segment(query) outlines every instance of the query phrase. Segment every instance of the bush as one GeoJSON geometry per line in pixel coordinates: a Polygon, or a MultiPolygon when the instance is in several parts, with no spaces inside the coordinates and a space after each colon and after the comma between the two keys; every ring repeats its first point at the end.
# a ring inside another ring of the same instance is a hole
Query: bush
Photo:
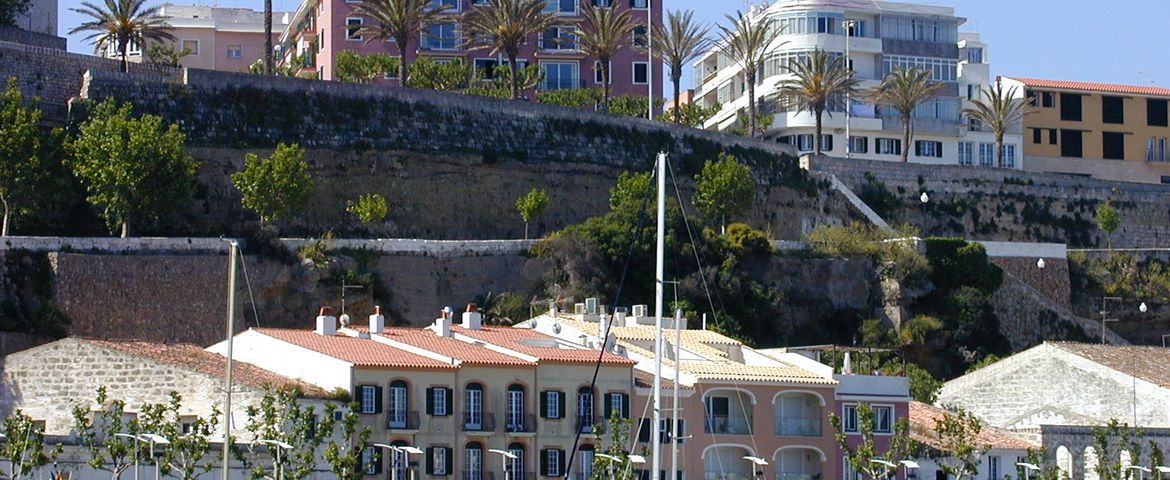
{"type": "Polygon", "coordinates": [[[727,246],[735,254],[741,257],[759,255],[770,255],[773,251],[772,246],[767,236],[763,231],[755,229],[744,223],[734,223],[728,225],[726,233],[724,237],[727,242],[727,246]]]}
{"type": "Polygon", "coordinates": [[[384,220],[388,213],[388,207],[387,200],[382,196],[378,194],[368,194],[360,196],[356,201],[353,200],[347,201],[346,211],[363,223],[368,224],[372,224],[380,222],[384,220]]]}
{"type": "Polygon", "coordinates": [[[978,243],[955,238],[929,238],[925,240],[926,254],[935,273],[929,278],[940,292],[949,292],[961,286],[973,287],[988,295],[994,293],[1002,283],[1003,272],[1000,267],[990,262],[987,256],[985,247],[978,243]]]}
{"type": "Polygon", "coordinates": [[[319,238],[311,240],[297,250],[297,255],[301,260],[311,262],[315,267],[320,268],[327,266],[330,263],[328,253],[331,247],[333,236],[332,231],[328,231],[319,238]]]}

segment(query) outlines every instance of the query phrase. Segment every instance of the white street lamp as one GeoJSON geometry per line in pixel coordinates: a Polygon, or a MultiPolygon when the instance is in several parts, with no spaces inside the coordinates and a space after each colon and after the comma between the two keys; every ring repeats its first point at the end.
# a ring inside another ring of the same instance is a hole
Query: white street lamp
{"type": "Polygon", "coordinates": [[[1031,463],[1023,462],[1019,462],[1015,465],[1024,469],[1025,480],[1029,480],[1031,470],[1039,472],[1041,469],[1038,465],[1031,463]]]}
{"type": "Polygon", "coordinates": [[[283,465],[281,461],[281,450],[291,450],[293,446],[283,441],[267,439],[259,439],[252,442],[255,444],[261,444],[269,446],[275,453],[274,462],[274,468],[276,475],[276,480],[283,480],[283,465]]]}
{"type": "Polygon", "coordinates": [[[1036,263],[1036,264],[1039,269],[1043,269],[1046,267],[1046,263],[1044,259],[1040,258],[1036,263]]]}
{"type": "Polygon", "coordinates": [[[410,454],[422,454],[423,450],[413,446],[397,446],[379,443],[373,443],[373,447],[386,449],[391,452],[391,474],[392,480],[397,480],[399,453],[405,458],[410,473],[409,477],[413,480],[413,469],[409,469],[410,465],[410,454]]]}
{"type": "Polygon", "coordinates": [[[139,449],[138,442],[149,442],[150,448],[150,456],[154,461],[156,473],[156,480],[160,480],[159,464],[156,458],[154,458],[154,444],[165,445],[169,445],[170,441],[163,436],[151,433],[144,433],[139,435],[135,435],[123,433],[115,433],[114,437],[128,438],[134,440],[134,453],[133,457],[134,467],[134,476],[135,480],[139,480],[139,464],[138,453],[139,449]]]}
{"type": "Polygon", "coordinates": [[[500,455],[503,469],[504,476],[504,480],[510,480],[510,477],[508,467],[508,460],[516,460],[518,456],[508,451],[499,449],[489,449],[489,453],[494,453],[500,455]]]}
{"type": "Polygon", "coordinates": [[[1160,480],[1162,478],[1162,474],[1166,473],[1170,473],[1170,467],[1159,465],[1154,467],[1154,468],[1158,473],[1158,479],[1160,480]]]}
{"type": "Polygon", "coordinates": [[[138,437],[134,435],[122,433],[115,433],[114,436],[117,437],[128,438],[134,440],[134,453],[133,457],[134,469],[134,480],[139,480],[138,450],[138,437]]]}
{"type": "Polygon", "coordinates": [[[1140,472],[1139,476],[1139,480],[1144,480],[1145,474],[1153,472],[1150,468],[1144,466],[1136,465],[1131,465],[1126,468],[1129,470],[1136,470],[1140,472]]]}
{"type": "Polygon", "coordinates": [[[607,466],[607,473],[610,479],[614,477],[613,472],[613,465],[616,464],[620,465],[625,461],[621,458],[616,456],[603,453],[595,453],[594,456],[596,457],[605,459],[611,461],[607,466]]]}
{"type": "Polygon", "coordinates": [[[919,198],[921,203],[924,204],[928,203],[930,199],[930,198],[926,191],[922,192],[919,198]]]}
{"type": "Polygon", "coordinates": [[[755,456],[748,455],[741,458],[748,460],[752,463],[753,478],[759,478],[763,477],[764,473],[762,467],[768,465],[768,462],[762,458],[755,456]]]}
{"type": "Polygon", "coordinates": [[[1139,312],[1144,313],[1148,312],[1148,305],[1144,302],[1142,302],[1139,306],[1139,312]]]}

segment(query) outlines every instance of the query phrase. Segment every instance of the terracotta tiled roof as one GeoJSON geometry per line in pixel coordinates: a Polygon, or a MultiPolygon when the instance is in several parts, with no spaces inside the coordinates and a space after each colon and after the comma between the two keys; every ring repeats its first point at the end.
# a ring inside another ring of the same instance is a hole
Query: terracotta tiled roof
{"type": "MultiPolygon", "coordinates": [[[[696,330],[681,330],[680,335],[683,348],[693,353],[712,360],[727,358],[726,353],[708,344],[736,345],[740,343],[715,332],[696,330]]],[[[611,326],[610,333],[619,340],[642,341],[654,342],[655,338],[655,331],[653,325],[630,325],[625,327],[611,326]]],[[[567,314],[558,314],[558,320],[562,323],[595,335],[599,328],[596,323],[581,321],[567,314]]],[[[673,330],[667,333],[667,340],[673,342],[673,330]]],[[[628,317],[628,322],[633,320],[628,317]]]]}
{"type": "Polygon", "coordinates": [[[1170,388],[1170,356],[1170,349],[1150,346],[1118,346],[1065,342],[1045,342],[1047,344],[1118,371],[1126,375],[1133,376],[1165,388],[1170,388]]]}
{"type": "Polygon", "coordinates": [[[258,328],[253,330],[261,334],[363,367],[388,368],[441,369],[454,369],[459,367],[378,343],[372,340],[339,335],[327,337],[308,330],[258,328]]]}
{"type": "MultiPolygon", "coordinates": [[[[188,370],[223,379],[226,369],[226,358],[191,344],[168,344],[140,341],[116,341],[84,338],[80,340],[95,346],[141,357],[188,370]]],[[[299,388],[306,397],[317,398],[327,398],[331,395],[318,387],[265,370],[243,362],[234,362],[233,367],[233,382],[256,388],[262,388],[267,385],[278,386],[293,386],[299,388]]]]}
{"type": "MultiPolygon", "coordinates": [[[[634,373],[635,386],[639,388],[652,388],[653,384],[653,374],[649,372],[644,372],[640,370],[635,370],[634,373]]],[[[661,389],[673,389],[673,378],[663,377],[660,382],[661,389]]],[[[680,382],[680,390],[693,390],[693,386],[689,386],[680,382]]]]}
{"type": "Polygon", "coordinates": [[[1021,82],[1029,87],[1062,90],[1069,90],[1089,92],[1098,92],[1156,96],[1170,96],[1170,88],[1151,86],[1141,86],[1118,84],[1086,82],[1053,80],[1015,77],[1003,77],[1021,82]]]}
{"type": "Polygon", "coordinates": [[[749,381],[761,381],[826,385],[835,385],[836,381],[797,367],[774,367],[742,364],[728,361],[720,362],[691,362],[683,361],[681,365],[681,371],[691,374],[702,380],[749,381]]]}
{"type": "MultiPolygon", "coordinates": [[[[909,433],[911,440],[941,451],[941,446],[935,429],[936,421],[943,419],[948,412],[942,409],[917,401],[912,401],[909,406],[909,418],[910,426],[909,433]]],[[[988,425],[983,425],[975,440],[977,444],[983,444],[990,445],[994,448],[1013,450],[1026,450],[1040,447],[1040,445],[1015,436],[1004,430],[988,425]]]]}
{"type": "MultiPolygon", "coordinates": [[[[452,330],[457,333],[537,358],[541,361],[575,363],[595,363],[599,357],[599,352],[591,349],[554,346],[560,344],[557,339],[526,328],[484,326],[477,330],[469,330],[455,325],[452,330]]],[[[634,365],[633,361],[615,354],[605,353],[600,355],[602,364],[621,365],[634,365]]]]}
{"type": "Polygon", "coordinates": [[[497,366],[533,367],[537,364],[520,358],[488,349],[482,346],[448,337],[440,337],[434,331],[416,328],[387,328],[382,336],[395,341],[404,343],[459,360],[466,364],[497,366]]]}

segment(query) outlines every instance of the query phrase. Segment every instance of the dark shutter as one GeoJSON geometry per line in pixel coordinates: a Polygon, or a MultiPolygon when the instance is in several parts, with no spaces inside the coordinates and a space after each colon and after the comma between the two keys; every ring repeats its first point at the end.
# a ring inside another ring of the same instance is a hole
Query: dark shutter
{"type": "Polygon", "coordinates": [[[379,386],[375,386],[375,413],[382,413],[383,395],[383,388],[379,386]]]}
{"type": "Polygon", "coordinates": [[[426,389],[426,414],[433,417],[435,413],[434,408],[435,392],[436,388],[432,387],[426,389]]]}
{"type": "Polygon", "coordinates": [[[449,447],[443,447],[445,452],[444,458],[445,462],[445,466],[444,475],[453,475],[453,449],[449,447]]]}
{"type": "Polygon", "coordinates": [[[444,416],[449,416],[453,415],[453,388],[445,388],[446,392],[446,396],[444,403],[444,416]]]}
{"type": "Polygon", "coordinates": [[[363,461],[364,457],[364,452],[360,453],[362,454],[357,455],[356,464],[356,471],[365,473],[365,466],[363,461]]]}
{"type": "MultiPolygon", "coordinates": [[[[434,467],[433,456],[435,447],[427,447],[425,451],[425,470],[426,474],[430,475],[434,475],[434,467]]],[[[406,457],[409,458],[409,456],[406,457]]]]}
{"type": "Polygon", "coordinates": [[[943,146],[942,142],[934,142],[935,144],[935,154],[934,156],[938,158],[942,158],[943,156],[943,146]]]}
{"type": "Polygon", "coordinates": [[[549,449],[544,449],[540,451],[540,470],[542,476],[552,476],[549,467],[549,449]]]}
{"type": "Polygon", "coordinates": [[[606,393],[603,400],[603,411],[604,419],[607,420],[611,417],[612,413],[612,400],[614,394],[606,393]]]}
{"type": "Polygon", "coordinates": [[[1033,139],[1033,144],[1040,144],[1043,142],[1042,137],[1042,133],[1043,133],[1042,129],[1035,128],[1032,129],[1033,139]]]}
{"type": "Polygon", "coordinates": [[[651,420],[645,419],[640,420],[638,435],[638,442],[644,443],[648,443],[650,440],[650,426],[651,420]]]}
{"type": "Polygon", "coordinates": [[[678,439],[679,437],[679,443],[684,443],[685,431],[685,419],[680,419],[677,420],[676,430],[675,434],[678,439]]]}
{"type": "Polygon", "coordinates": [[[377,447],[370,447],[373,448],[373,459],[375,466],[375,474],[381,474],[383,471],[384,456],[381,453],[377,447]]]}
{"type": "Polygon", "coordinates": [[[565,474],[565,451],[561,449],[557,449],[558,453],[557,460],[557,472],[560,476],[565,474]]]}
{"type": "Polygon", "coordinates": [[[622,398],[622,410],[620,414],[621,418],[626,419],[630,419],[630,410],[629,412],[630,404],[630,398],[629,394],[619,394],[622,398]]]}
{"type": "Polygon", "coordinates": [[[563,392],[559,392],[557,396],[558,404],[558,414],[557,418],[560,419],[566,418],[566,410],[565,399],[566,395],[563,392]]]}
{"type": "Polygon", "coordinates": [[[923,142],[921,141],[916,141],[914,147],[914,153],[917,157],[922,155],[922,146],[923,142]]]}
{"type": "Polygon", "coordinates": [[[544,391],[540,393],[540,412],[539,414],[541,418],[549,418],[548,416],[549,398],[548,400],[549,393],[548,391],[544,391]]]}

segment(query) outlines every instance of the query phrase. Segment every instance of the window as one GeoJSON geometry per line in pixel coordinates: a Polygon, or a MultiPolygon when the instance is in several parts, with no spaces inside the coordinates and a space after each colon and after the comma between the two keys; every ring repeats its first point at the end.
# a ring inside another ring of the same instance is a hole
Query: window
{"type": "Polygon", "coordinates": [[[354,17],[346,17],[346,41],[363,41],[364,37],[359,33],[363,23],[363,19],[354,17]]]}
{"type": "Polygon", "coordinates": [[[973,165],[973,142],[958,142],[958,164],[968,166],[973,165]]]}
{"type": "Polygon", "coordinates": [[[979,64],[983,63],[983,48],[979,47],[966,47],[965,57],[968,63],[975,64],[979,64]]]}
{"type": "Polygon", "coordinates": [[[1102,132],[1102,155],[1104,159],[1125,160],[1125,149],[1124,134],[1119,132],[1102,132]]]}
{"type": "MultiPolygon", "coordinates": [[[[594,61],[594,83],[601,84],[603,83],[602,64],[598,61],[594,61]]],[[[607,65],[606,72],[606,76],[612,78],[612,61],[607,65]]]]}
{"type": "Polygon", "coordinates": [[[389,428],[407,428],[408,388],[406,382],[399,380],[391,382],[389,390],[389,415],[388,424],[389,428]]]}
{"type": "Polygon", "coordinates": [[[571,26],[565,26],[554,26],[547,29],[542,33],[540,48],[546,51],[561,51],[576,50],[577,46],[576,44],[577,38],[573,33],[576,29],[571,26]]]}
{"type": "Polygon", "coordinates": [[[820,137],[821,145],[821,152],[833,150],[833,135],[829,134],[825,134],[820,137]]]}
{"type": "Polygon", "coordinates": [[[464,480],[483,480],[483,448],[481,444],[473,442],[467,444],[465,448],[465,457],[464,480]]]}
{"type": "MultiPolygon", "coordinates": [[[[473,60],[474,73],[478,78],[487,79],[494,79],[503,72],[505,75],[509,68],[507,60],[498,58],[479,58],[473,60]]],[[[522,70],[528,66],[528,60],[517,59],[517,69],[522,70]]]]}
{"type": "Polygon", "coordinates": [[[580,452],[580,458],[577,464],[579,467],[579,474],[578,478],[588,479],[593,477],[593,465],[594,461],[595,447],[591,445],[586,445],[581,447],[580,452]]]}
{"type": "Polygon", "coordinates": [[[839,13],[807,11],[805,12],[795,12],[778,16],[778,28],[781,34],[829,34],[842,35],[842,25],[846,18],[839,13]]]}
{"type": "Polygon", "coordinates": [[[1083,144],[1082,140],[1083,132],[1079,130],[1065,129],[1061,129],[1060,134],[1061,156],[1079,158],[1083,157],[1083,144]]]}
{"type": "Polygon", "coordinates": [[[949,19],[938,19],[910,16],[882,15],[880,28],[881,38],[888,39],[905,40],[936,43],[954,44],[958,41],[957,22],[949,19]]]}
{"type": "Polygon", "coordinates": [[[199,55],[199,40],[181,40],[181,46],[180,51],[186,50],[190,52],[190,55],[199,55]]]}
{"type": "Polygon", "coordinates": [[[524,480],[524,448],[523,444],[517,443],[513,443],[508,446],[507,451],[516,457],[515,459],[511,459],[507,462],[506,469],[508,473],[506,476],[511,480],[524,480]]]}
{"type": "Polygon", "coordinates": [[[980,166],[990,167],[995,165],[995,143],[979,143],[979,162],[980,166]]]}
{"type": "Polygon", "coordinates": [[[860,473],[854,470],[847,459],[843,459],[844,466],[843,467],[843,480],[862,480],[862,477],[860,473]]]}
{"type": "Polygon", "coordinates": [[[644,9],[648,8],[648,0],[630,0],[630,7],[638,9],[644,9]]]}
{"type": "Polygon", "coordinates": [[[1055,92],[1041,92],[1041,106],[1044,108],[1051,108],[1055,107],[1055,92]]]}
{"type": "Polygon", "coordinates": [[[634,27],[632,34],[632,43],[634,47],[639,48],[645,48],[647,43],[647,39],[646,34],[647,30],[646,26],[642,25],[634,27]]]}
{"type": "Polygon", "coordinates": [[[1003,144],[1003,167],[1008,168],[1015,168],[1016,166],[1015,160],[1016,154],[1016,145],[1012,144],[1003,144]]]}
{"type": "Polygon", "coordinates": [[[848,25],[848,30],[847,34],[851,37],[866,37],[866,20],[860,20],[850,19],[851,24],[848,25]]]}
{"type": "Polygon", "coordinates": [[[849,140],[849,153],[868,153],[868,137],[860,136],[851,136],[849,140]]]}
{"type": "Polygon", "coordinates": [[[889,406],[873,406],[873,429],[874,433],[879,433],[888,434],[893,432],[893,407],[889,406]]]}
{"type": "Polygon", "coordinates": [[[1068,121],[1082,121],[1082,96],[1078,94],[1061,93],[1060,98],[1060,110],[1061,120],[1068,121]]]}
{"type": "Polygon", "coordinates": [[[427,388],[427,414],[433,416],[449,416],[451,413],[451,407],[450,400],[453,392],[450,388],[437,387],[427,388]]]}
{"type": "MultiPolygon", "coordinates": [[[[706,433],[729,433],[730,398],[721,396],[710,396],[705,398],[706,422],[707,424],[706,433]]],[[[659,425],[660,433],[665,425],[659,425]]]]}
{"type": "Polygon", "coordinates": [[[428,475],[437,476],[447,476],[451,472],[453,459],[449,448],[445,447],[429,447],[425,453],[426,471],[428,475]]]}
{"type": "Polygon", "coordinates": [[[1151,98],[1146,100],[1147,106],[1147,122],[1149,126],[1170,126],[1170,116],[1168,116],[1168,101],[1163,99],[1153,99],[1151,98]]]}
{"type": "Polygon", "coordinates": [[[1049,145],[1058,145],[1058,129],[1048,129],[1049,137],[1049,145]]]}
{"type": "Polygon", "coordinates": [[[594,419],[594,395],[592,391],[589,387],[581,387],[578,392],[577,399],[577,423],[579,431],[588,433],[593,431],[594,419]]]}
{"type": "Polygon", "coordinates": [[[544,78],[540,85],[540,90],[553,90],[574,89],[580,87],[580,81],[578,73],[578,63],[574,62],[542,62],[540,65],[544,73],[544,78]]]}
{"type": "Polygon", "coordinates": [[[524,396],[525,392],[523,386],[514,384],[509,386],[506,392],[506,396],[505,425],[508,432],[521,432],[525,431],[524,420],[524,396]]]}
{"type": "Polygon", "coordinates": [[[937,141],[921,140],[917,140],[915,143],[915,152],[916,156],[925,157],[931,157],[942,158],[942,143],[937,141]]]}
{"type": "Polygon", "coordinates": [[[227,47],[226,58],[231,59],[238,59],[242,58],[242,45],[228,45],[227,47]]]}
{"type": "Polygon", "coordinates": [[[858,425],[857,406],[854,404],[843,405],[842,416],[842,427],[844,432],[854,433],[858,432],[858,425]]]}
{"type": "Polygon", "coordinates": [[[377,447],[369,446],[362,451],[360,461],[362,471],[366,475],[377,475],[381,473],[382,469],[382,462],[381,456],[377,450],[377,447]]]}
{"type": "Polygon", "coordinates": [[[987,480],[1001,480],[1000,471],[1000,456],[988,456],[988,465],[987,480]]]}
{"type": "Polygon", "coordinates": [[[648,74],[649,76],[648,68],[649,66],[647,62],[633,62],[632,66],[633,72],[633,78],[632,80],[634,84],[644,85],[648,83],[648,74]]]}
{"type": "Polygon", "coordinates": [[[564,418],[564,394],[560,391],[544,391],[541,396],[541,414],[542,418],[551,419],[557,419],[564,418]]]}
{"type": "Polygon", "coordinates": [[[1110,124],[1124,124],[1124,98],[1115,96],[1102,96],[1102,122],[1110,124]]]}
{"type": "Polygon", "coordinates": [[[465,391],[464,414],[464,424],[465,430],[474,431],[482,431],[484,427],[483,420],[483,386],[477,383],[474,383],[467,386],[465,391]]]}
{"type": "Polygon", "coordinates": [[[877,138],[875,149],[877,154],[900,155],[901,153],[901,140],[892,138],[877,138]]]}
{"type": "Polygon", "coordinates": [[[1043,144],[1043,129],[1035,128],[1032,131],[1032,144],[1043,144]]]}
{"type": "Polygon", "coordinates": [[[887,75],[898,68],[919,68],[927,71],[931,73],[931,80],[940,81],[953,82],[957,80],[957,62],[951,59],[894,55],[883,55],[883,75],[887,75]]]}
{"type": "Polygon", "coordinates": [[[452,22],[430,24],[422,35],[421,42],[422,48],[434,50],[455,50],[458,46],[459,40],[457,24],[452,22]]]}
{"type": "Polygon", "coordinates": [[[460,6],[461,2],[457,0],[430,0],[430,6],[432,9],[445,8],[444,13],[456,13],[460,11],[460,6]]]}
{"type": "Polygon", "coordinates": [[[359,387],[361,403],[361,414],[374,414],[381,413],[381,387],[370,385],[362,385],[359,387]]]}
{"type": "Polygon", "coordinates": [[[608,8],[613,6],[613,0],[592,0],[592,5],[599,7],[604,7],[608,8]]]}
{"type": "Polygon", "coordinates": [[[623,419],[629,418],[629,398],[628,394],[618,393],[607,393],[604,398],[604,407],[603,412],[606,419],[612,418],[616,416],[623,419]]]}
{"type": "Polygon", "coordinates": [[[544,12],[548,13],[567,14],[576,14],[577,0],[547,0],[544,12]]]}
{"type": "Polygon", "coordinates": [[[541,465],[540,467],[541,475],[547,477],[562,477],[564,468],[564,451],[560,449],[546,449],[541,451],[541,465]]]}

